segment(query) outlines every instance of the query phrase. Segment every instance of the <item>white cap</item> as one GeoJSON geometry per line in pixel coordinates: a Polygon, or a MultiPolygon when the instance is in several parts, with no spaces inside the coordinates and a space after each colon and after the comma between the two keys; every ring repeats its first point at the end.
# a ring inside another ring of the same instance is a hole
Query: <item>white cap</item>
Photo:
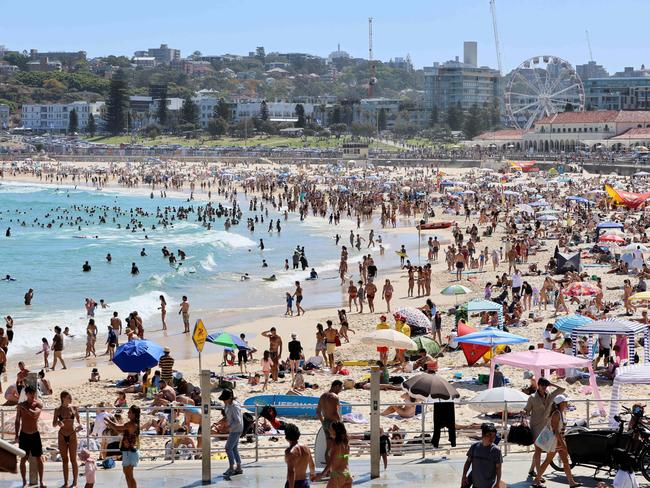
{"type": "Polygon", "coordinates": [[[568,398],[566,395],[560,394],[555,397],[554,400],[553,400],[556,405],[558,405],[564,402],[568,402],[568,398]]]}

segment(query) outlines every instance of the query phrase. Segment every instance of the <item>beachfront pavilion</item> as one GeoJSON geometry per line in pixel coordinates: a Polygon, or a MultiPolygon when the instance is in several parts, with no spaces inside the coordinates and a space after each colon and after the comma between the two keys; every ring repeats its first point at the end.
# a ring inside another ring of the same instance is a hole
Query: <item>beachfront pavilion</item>
{"type": "Polygon", "coordinates": [[[606,319],[588,323],[575,328],[571,331],[571,335],[573,346],[573,354],[576,355],[577,351],[577,341],[580,336],[588,336],[589,361],[593,359],[593,335],[627,335],[628,358],[631,365],[634,363],[635,347],[635,340],[637,336],[642,335],[644,339],[643,343],[644,355],[644,363],[650,363],[650,328],[645,324],[633,321],[620,319],[606,319]]]}
{"type": "Polygon", "coordinates": [[[602,413],[605,414],[605,410],[598,387],[591,360],[577,357],[545,349],[529,350],[509,353],[496,356],[491,362],[491,368],[488,389],[493,387],[495,367],[499,364],[532,371],[537,378],[550,376],[550,371],[554,369],[587,368],[589,375],[589,384],[596,400],[602,413]]]}

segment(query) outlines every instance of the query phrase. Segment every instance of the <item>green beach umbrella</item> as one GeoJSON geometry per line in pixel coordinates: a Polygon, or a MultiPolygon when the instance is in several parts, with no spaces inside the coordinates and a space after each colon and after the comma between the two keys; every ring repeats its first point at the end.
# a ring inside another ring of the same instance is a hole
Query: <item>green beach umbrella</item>
{"type": "Polygon", "coordinates": [[[439,344],[434,340],[426,336],[421,336],[412,338],[415,343],[416,343],[417,347],[416,349],[407,351],[407,355],[416,355],[419,349],[425,349],[427,353],[433,357],[436,357],[440,352],[441,348],[439,344]]]}
{"type": "Polygon", "coordinates": [[[466,294],[471,293],[472,290],[464,286],[459,284],[450,285],[439,292],[443,295],[450,296],[452,295],[456,297],[456,304],[457,302],[457,296],[466,294]]]}

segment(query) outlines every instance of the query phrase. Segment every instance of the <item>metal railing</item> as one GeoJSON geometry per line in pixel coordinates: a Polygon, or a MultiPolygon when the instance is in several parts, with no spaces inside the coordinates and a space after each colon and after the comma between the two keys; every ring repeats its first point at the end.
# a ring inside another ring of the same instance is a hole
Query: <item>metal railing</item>
{"type": "MultiPolygon", "coordinates": [[[[433,413],[434,403],[416,402],[415,406],[420,406],[418,429],[413,430],[401,429],[383,432],[391,437],[391,454],[396,455],[419,454],[421,458],[431,455],[441,455],[459,451],[464,453],[480,436],[480,423],[490,421],[496,424],[501,436],[501,446],[505,455],[511,452],[527,452],[531,448],[508,444],[507,437],[509,426],[520,421],[519,417],[508,414],[519,414],[521,402],[497,402],[494,409],[500,415],[489,417],[481,415],[477,422],[456,429],[456,445],[452,447],[441,435],[441,445],[437,448],[432,446],[430,433],[434,430],[433,413]],[[509,405],[519,405],[515,409],[509,405]]],[[[161,434],[140,432],[140,452],[142,458],[156,460],[160,458],[173,462],[177,459],[197,458],[201,451],[197,444],[203,435],[195,432],[182,432],[175,427],[184,412],[191,411],[195,413],[197,407],[181,406],[158,407],[151,411],[143,411],[143,416],[164,411],[169,427],[161,434]]],[[[261,420],[262,406],[247,407],[243,409],[253,414],[254,420],[252,432],[243,435],[239,448],[242,458],[255,462],[264,459],[283,458],[286,445],[275,430],[260,433],[260,426],[267,423],[261,420]]],[[[100,411],[114,412],[115,407],[79,407],[83,430],[78,433],[79,444],[92,451],[101,451],[101,441],[113,436],[96,436],[91,434],[95,416],[100,411]]],[[[370,453],[370,436],[367,423],[347,423],[351,455],[359,457],[370,453]]],[[[571,404],[582,405],[584,414],[583,419],[587,427],[600,427],[610,424],[607,418],[590,416],[595,409],[596,399],[586,398],[582,399],[571,399],[571,404]]],[[[10,407],[2,407],[0,411],[1,439],[13,440],[13,431],[8,431],[7,421],[15,415],[15,410],[10,407]]],[[[219,444],[227,439],[228,434],[210,434],[211,455],[224,460],[224,446],[219,444]]],[[[55,454],[59,429],[53,428],[48,432],[41,432],[43,445],[56,447],[51,452],[55,454]]],[[[301,439],[314,450],[318,430],[301,432],[301,439]]],[[[357,413],[369,414],[371,407],[369,403],[344,404],[357,413]]],[[[285,417],[288,422],[302,423],[317,420],[312,417],[285,417]]],[[[650,399],[626,399],[618,403],[650,403],[650,399]]],[[[455,401],[455,411],[473,403],[468,401],[455,401]]],[[[282,409],[303,409],[304,405],[283,405],[282,409]]],[[[390,406],[402,406],[402,403],[381,403],[380,410],[390,406]]],[[[213,421],[213,414],[222,408],[213,404],[211,408],[211,426],[213,421]]],[[[54,408],[46,408],[42,410],[46,414],[53,412],[54,408]]],[[[601,404],[609,404],[611,400],[603,400],[601,404]]],[[[394,425],[399,425],[400,420],[395,419],[394,425]]],[[[566,417],[571,418],[571,411],[566,417]]]]}

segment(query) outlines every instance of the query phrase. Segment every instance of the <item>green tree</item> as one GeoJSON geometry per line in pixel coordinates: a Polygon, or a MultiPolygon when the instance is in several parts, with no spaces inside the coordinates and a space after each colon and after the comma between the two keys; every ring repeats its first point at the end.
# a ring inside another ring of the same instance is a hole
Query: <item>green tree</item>
{"type": "Polygon", "coordinates": [[[118,70],[114,75],[111,80],[109,88],[109,94],[106,103],[106,128],[109,133],[113,135],[119,135],[125,128],[127,118],[128,106],[128,82],[125,74],[123,70],[118,70]]]}
{"type": "Polygon", "coordinates": [[[218,118],[213,118],[208,121],[207,132],[213,137],[214,137],[226,134],[228,127],[228,122],[224,119],[220,117],[216,117],[218,118]]]}
{"type": "Polygon", "coordinates": [[[183,102],[181,113],[181,124],[187,124],[196,126],[199,122],[199,108],[188,95],[183,102]]]}
{"type": "Polygon", "coordinates": [[[469,140],[481,133],[482,129],[482,113],[479,107],[475,103],[470,109],[467,117],[464,124],[464,131],[465,135],[469,140]]]}
{"type": "Polygon", "coordinates": [[[260,46],[256,48],[255,54],[255,58],[257,58],[260,62],[264,63],[266,58],[265,48],[262,46],[260,46]]]}
{"type": "Polygon", "coordinates": [[[89,115],[87,124],[86,129],[87,133],[92,137],[94,137],[97,130],[97,127],[95,119],[93,114],[91,112],[89,115]]]}
{"type": "Polygon", "coordinates": [[[294,110],[298,120],[295,124],[295,127],[302,128],[304,128],[306,125],[305,110],[303,104],[297,103],[294,110]]]}
{"type": "Polygon", "coordinates": [[[229,122],[231,117],[231,113],[230,108],[228,104],[224,98],[221,98],[218,102],[217,106],[215,108],[215,118],[221,118],[227,122],[229,122]]]}
{"type": "Polygon", "coordinates": [[[377,118],[377,126],[379,131],[383,131],[386,130],[387,124],[387,111],[385,108],[381,108],[378,113],[377,118]]]}
{"type": "Polygon", "coordinates": [[[338,138],[348,130],[348,128],[347,124],[343,123],[335,123],[329,126],[329,128],[332,133],[335,134],[336,138],[338,138]]]}
{"type": "MultiPolygon", "coordinates": [[[[331,124],[338,124],[342,122],[341,117],[341,106],[337,103],[333,108],[331,114],[330,120],[331,124]]],[[[347,131],[347,126],[346,129],[347,131]]]]}
{"type": "Polygon", "coordinates": [[[432,108],[429,121],[429,127],[433,127],[437,125],[439,122],[439,112],[438,108],[435,104],[432,108]]]}
{"type": "Polygon", "coordinates": [[[68,132],[69,134],[73,134],[77,132],[78,130],[78,115],[76,109],[72,109],[69,113],[68,132]]]}
{"type": "Polygon", "coordinates": [[[158,101],[157,112],[157,116],[158,122],[163,128],[167,126],[168,122],[168,114],[169,116],[168,107],[167,88],[166,86],[162,89],[160,98],[158,101]]]}
{"type": "Polygon", "coordinates": [[[5,54],[3,59],[11,65],[17,66],[22,71],[27,71],[27,64],[30,59],[27,55],[12,51],[5,54]]]}
{"type": "Polygon", "coordinates": [[[260,119],[263,121],[268,121],[269,117],[269,112],[268,105],[266,101],[267,100],[263,100],[260,105],[260,119]]]}
{"type": "Polygon", "coordinates": [[[449,127],[452,131],[459,131],[463,129],[464,121],[464,114],[462,108],[459,103],[448,108],[446,122],[449,127]]]}
{"type": "Polygon", "coordinates": [[[162,131],[162,127],[160,125],[153,123],[155,124],[150,124],[143,128],[142,131],[145,136],[151,139],[155,139],[160,136],[162,131]]]}

